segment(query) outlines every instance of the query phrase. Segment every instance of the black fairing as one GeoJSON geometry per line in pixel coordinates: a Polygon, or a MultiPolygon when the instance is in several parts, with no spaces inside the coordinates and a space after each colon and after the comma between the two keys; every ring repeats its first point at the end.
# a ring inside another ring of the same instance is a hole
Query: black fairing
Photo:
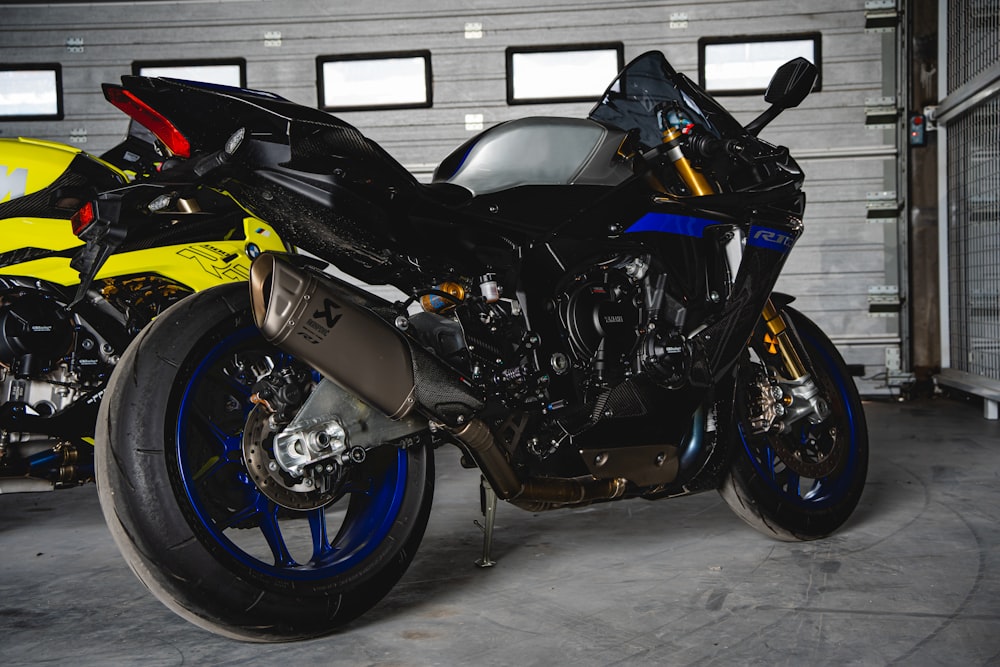
{"type": "Polygon", "coordinates": [[[348,125],[324,112],[297,104],[271,93],[173,79],[132,76],[122,76],[122,85],[131,93],[169,119],[191,143],[194,152],[211,151],[220,148],[238,127],[251,128],[255,137],[287,143],[288,121],[293,120],[321,125],[348,125]]]}
{"type": "Polygon", "coordinates": [[[173,80],[126,76],[122,78],[124,88],[168,118],[191,143],[193,154],[218,150],[238,128],[247,128],[248,137],[232,159],[232,168],[219,170],[215,186],[233,195],[249,212],[273,224],[286,241],[304,248],[364,279],[394,282],[405,266],[403,249],[412,241],[412,226],[407,224],[409,212],[424,195],[416,179],[381,148],[349,124],[329,114],[266,93],[173,80]]]}

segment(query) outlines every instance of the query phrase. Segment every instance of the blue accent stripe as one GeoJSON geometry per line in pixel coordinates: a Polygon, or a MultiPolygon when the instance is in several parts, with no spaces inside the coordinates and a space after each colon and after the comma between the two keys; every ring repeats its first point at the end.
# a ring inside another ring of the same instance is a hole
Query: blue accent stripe
{"type": "Polygon", "coordinates": [[[719,221],[675,214],[648,212],[624,231],[628,233],[639,232],[664,232],[698,238],[702,238],[705,227],[721,224],[719,221]]]}
{"type": "Polygon", "coordinates": [[[747,244],[753,246],[775,251],[779,252],[783,254],[788,253],[794,245],[796,239],[793,235],[774,229],[756,226],[752,226],[747,240],[747,244]]]}

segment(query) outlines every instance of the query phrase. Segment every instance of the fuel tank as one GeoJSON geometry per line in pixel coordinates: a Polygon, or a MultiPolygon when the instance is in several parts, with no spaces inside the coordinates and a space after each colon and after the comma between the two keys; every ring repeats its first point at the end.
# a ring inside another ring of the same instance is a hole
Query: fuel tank
{"type": "Polygon", "coordinates": [[[625,137],[625,132],[588,119],[531,117],[502,123],[486,130],[459,148],[443,161],[434,175],[434,182],[445,182],[464,187],[477,196],[526,185],[618,185],[632,175],[631,167],[615,156],[625,137]]]}

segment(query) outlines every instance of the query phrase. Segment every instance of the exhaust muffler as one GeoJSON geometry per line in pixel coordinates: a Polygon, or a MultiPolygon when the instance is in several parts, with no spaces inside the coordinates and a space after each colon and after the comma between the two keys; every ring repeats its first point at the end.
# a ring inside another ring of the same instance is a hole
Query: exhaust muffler
{"type": "Polygon", "coordinates": [[[266,340],[310,364],[324,375],[393,419],[404,418],[415,405],[415,385],[413,361],[410,346],[395,330],[357,303],[359,298],[356,289],[331,277],[320,277],[279,260],[273,254],[264,254],[253,261],[250,274],[251,303],[255,321],[266,340]]]}
{"type": "Polygon", "coordinates": [[[268,341],[310,364],[326,377],[394,420],[402,419],[416,407],[426,416],[447,426],[456,427],[468,422],[485,405],[476,391],[460,374],[404,335],[376,313],[382,310],[391,318],[391,304],[335,277],[301,269],[270,254],[263,254],[252,263],[250,275],[251,303],[256,324],[268,341]]]}

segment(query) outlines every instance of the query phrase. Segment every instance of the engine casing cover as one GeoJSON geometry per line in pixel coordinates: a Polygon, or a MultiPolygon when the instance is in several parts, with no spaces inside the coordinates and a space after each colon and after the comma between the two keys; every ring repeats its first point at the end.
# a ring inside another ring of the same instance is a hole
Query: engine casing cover
{"type": "Polygon", "coordinates": [[[58,302],[38,294],[25,294],[12,299],[0,308],[0,362],[11,368],[17,376],[23,376],[49,369],[70,351],[74,338],[74,325],[70,316],[58,302]]]}

